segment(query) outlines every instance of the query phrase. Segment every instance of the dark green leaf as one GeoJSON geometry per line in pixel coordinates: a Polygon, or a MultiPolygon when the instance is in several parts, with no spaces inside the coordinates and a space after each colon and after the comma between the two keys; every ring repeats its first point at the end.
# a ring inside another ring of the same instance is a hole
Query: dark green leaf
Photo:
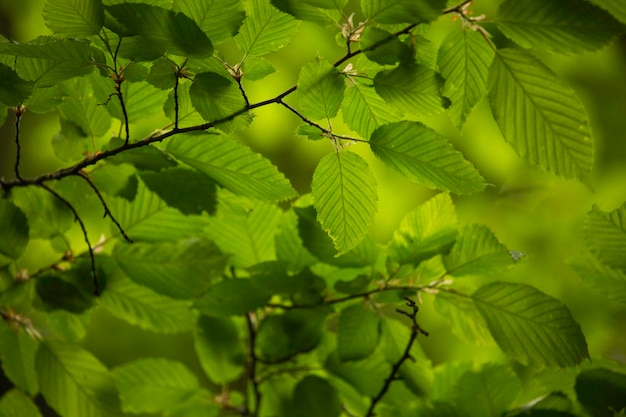
{"type": "Polygon", "coordinates": [[[265,291],[254,283],[252,279],[228,279],[219,282],[211,286],[200,299],[195,302],[195,305],[200,312],[206,315],[220,317],[225,317],[245,314],[263,306],[269,301],[271,294],[265,291]]]}
{"type": "Polygon", "coordinates": [[[241,2],[228,0],[174,0],[174,7],[195,21],[197,24],[213,43],[220,43],[235,35],[245,18],[245,14],[241,2]]]}
{"type": "MultiPolygon", "coordinates": [[[[161,149],[154,146],[149,145],[138,148],[127,150],[107,159],[108,164],[120,165],[125,163],[133,165],[137,170],[146,171],[158,171],[177,166],[176,162],[165,154],[161,149]]],[[[107,146],[103,149],[113,149],[118,148],[124,145],[124,141],[120,138],[115,137],[111,139],[107,146]]],[[[139,172],[143,180],[146,172],[139,172]]],[[[151,191],[158,192],[150,187],[151,191]]]]}
{"type": "Polygon", "coordinates": [[[16,260],[22,255],[28,244],[29,228],[26,216],[20,209],[9,200],[5,199],[0,199],[0,230],[2,230],[2,239],[0,239],[0,254],[16,260]]]}
{"type": "Polygon", "coordinates": [[[71,227],[74,219],[70,210],[60,201],[44,189],[37,187],[21,187],[11,190],[11,199],[21,210],[26,216],[28,220],[29,237],[32,239],[37,238],[47,239],[59,235],[61,235],[71,227]]]}
{"type": "Polygon", "coordinates": [[[412,52],[408,45],[402,42],[395,36],[391,33],[376,27],[368,27],[363,32],[359,40],[367,58],[381,65],[392,65],[402,61],[405,62],[411,59],[412,52]]]}
{"type": "Polygon", "coordinates": [[[337,327],[337,351],[341,361],[349,361],[362,359],[372,354],[378,345],[380,332],[380,317],[365,305],[361,304],[355,304],[342,309],[339,315],[337,327]]]}
{"type": "Polygon", "coordinates": [[[329,119],[333,118],[337,113],[341,105],[345,88],[345,83],[343,77],[331,64],[319,57],[312,62],[305,65],[300,72],[298,83],[298,91],[300,104],[304,114],[314,120],[329,119]]]}
{"type": "Polygon", "coordinates": [[[361,0],[361,7],[365,16],[369,20],[373,20],[379,23],[391,24],[402,23],[421,23],[431,21],[438,18],[446,5],[446,0],[425,0],[421,1],[407,0],[361,0]]]}
{"type": "Polygon", "coordinates": [[[578,400],[593,417],[612,417],[618,415],[616,412],[626,409],[626,375],[604,368],[598,368],[581,372],[576,379],[575,389],[578,400]]]}
{"type": "Polygon", "coordinates": [[[177,69],[173,61],[165,57],[161,57],[153,63],[146,81],[157,88],[165,90],[174,88],[176,79],[176,75],[175,72],[177,69]]]}
{"type": "MultiPolygon", "coordinates": [[[[318,261],[314,257],[305,247],[305,242],[298,233],[298,218],[293,210],[288,210],[283,213],[281,218],[278,223],[277,233],[275,237],[275,250],[277,259],[286,263],[289,270],[294,272],[298,272],[307,267],[312,265],[318,261]]],[[[332,250],[332,243],[327,235],[320,229],[321,232],[328,241],[332,250]]],[[[313,214],[313,221],[315,221],[315,214],[313,214]]]]}
{"type": "Polygon", "coordinates": [[[592,3],[604,9],[612,14],[615,18],[619,20],[623,23],[626,23],[626,4],[623,2],[611,0],[588,0],[592,3]]]}
{"type": "Polygon", "coordinates": [[[471,416],[494,417],[499,417],[509,410],[522,388],[521,382],[512,370],[507,366],[496,364],[485,365],[479,372],[470,371],[464,374],[459,380],[456,386],[456,403],[459,408],[471,416]]]}
{"type": "Polygon", "coordinates": [[[45,23],[52,32],[59,35],[76,38],[86,37],[98,34],[102,26],[104,19],[104,9],[100,0],[46,0],[42,13],[45,23]]]}
{"type": "MultiPolygon", "coordinates": [[[[295,17],[296,19],[315,23],[322,26],[327,26],[331,24],[335,24],[340,18],[341,14],[334,10],[323,9],[312,4],[317,3],[315,0],[311,1],[293,0],[271,0],[272,5],[281,11],[295,17]]],[[[329,3],[334,0],[324,1],[321,2],[329,3]]]]}
{"type": "Polygon", "coordinates": [[[94,300],[92,296],[79,288],[66,276],[72,273],[71,271],[61,278],[60,273],[50,273],[38,278],[36,288],[37,294],[44,303],[46,309],[61,309],[75,313],[80,313],[90,308],[94,305],[94,300]]]}
{"type": "Polygon", "coordinates": [[[0,103],[9,106],[16,106],[20,104],[29,97],[32,91],[32,87],[33,83],[20,78],[18,74],[11,68],[3,64],[0,64],[0,103]]]}
{"type": "Polygon", "coordinates": [[[526,284],[496,282],[482,286],[472,296],[477,308],[484,318],[494,339],[507,355],[525,365],[544,366],[552,366],[557,365],[561,367],[576,365],[589,356],[586,341],[579,324],[574,320],[569,310],[558,300],[526,284]]]}
{"type": "Polygon", "coordinates": [[[12,384],[31,395],[35,395],[39,390],[36,371],[35,373],[35,357],[39,344],[37,340],[23,329],[13,329],[3,324],[0,327],[0,358],[4,375],[10,380],[12,384]]]}
{"type": "Polygon", "coordinates": [[[378,351],[376,353],[360,361],[341,362],[336,352],[330,355],[325,363],[326,369],[331,373],[339,377],[357,389],[360,394],[365,396],[374,397],[378,394],[390,372],[391,366],[385,359],[384,354],[378,351]]]}
{"type": "Polygon", "coordinates": [[[342,403],[336,389],[326,380],[314,375],[308,375],[298,383],[294,391],[293,398],[294,405],[298,412],[298,416],[305,417],[338,417],[342,411],[342,403]]]}
{"type": "Polygon", "coordinates": [[[194,347],[203,368],[206,374],[213,383],[218,384],[225,384],[238,378],[244,370],[244,357],[243,346],[239,338],[239,332],[236,324],[232,319],[215,317],[201,316],[198,322],[194,335],[194,347]]]}
{"type": "MultiPolygon", "coordinates": [[[[90,46],[90,42],[84,40],[45,38],[51,41],[43,44],[40,37],[32,43],[25,43],[21,44],[6,42],[0,42],[0,54],[4,54],[13,55],[19,57],[26,57],[40,59],[46,59],[56,61],[70,62],[85,68],[95,62],[105,63],[105,59],[102,52],[90,46]]],[[[77,69],[77,72],[83,71],[85,69],[77,69]]]]}

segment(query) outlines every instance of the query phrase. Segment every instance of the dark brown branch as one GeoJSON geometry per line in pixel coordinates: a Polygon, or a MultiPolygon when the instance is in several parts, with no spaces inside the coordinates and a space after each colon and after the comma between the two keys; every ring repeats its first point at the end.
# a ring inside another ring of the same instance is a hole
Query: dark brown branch
{"type": "Polygon", "coordinates": [[[54,196],[69,208],[73,214],[75,219],[79,224],[81,228],[83,235],[85,241],[88,247],[89,254],[91,263],[91,269],[92,275],[93,289],[94,295],[98,296],[100,294],[100,290],[96,271],[95,258],[94,254],[93,249],[90,243],[85,225],[81,218],[76,210],[70,202],[55,191],[49,187],[44,184],[37,184],[46,190],[54,196]]]}
{"type": "Polygon", "coordinates": [[[20,121],[22,116],[25,112],[25,107],[21,104],[17,105],[14,110],[16,115],[15,126],[15,132],[16,154],[16,159],[14,167],[14,170],[17,180],[21,181],[22,179],[19,168],[21,157],[20,131],[20,121]]]}
{"type": "Polygon", "coordinates": [[[260,391],[259,383],[257,379],[256,371],[258,359],[255,352],[256,346],[256,331],[251,316],[252,313],[245,314],[249,337],[249,359],[247,380],[252,383],[254,396],[254,407],[251,412],[251,408],[247,401],[245,405],[246,409],[246,414],[255,417],[259,416],[261,401],[262,397],[260,391]]]}
{"type": "Polygon", "coordinates": [[[125,131],[125,145],[129,144],[130,135],[128,115],[123,96],[122,90],[123,76],[120,80],[116,80],[116,88],[117,92],[116,95],[119,101],[123,115],[124,120],[123,120],[125,131]]]}
{"type": "Polygon", "coordinates": [[[443,14],[457,13],[461,13],[464,7],[473,1],[474,0],[466,0],[461,3],[457,5],[447,9],[443,11],[443,14]]]}
{"type": "Polygon", "coordinates": [[[398,312],[409,317],[412,322],[410,338],[401,357],[395,362],[389,375],[385,380],[385,383],[377,395],[373,397],[365,417],[370,417],[374,416],[374,409],[387,392],[390,387],[392,382],[397,379],[397,373],[404,362],[408,359],[413,359],[410,353],[410,351],[419,333],[428,336],[428,332],[424,331],[417,322],[416,317],[419,309],[415,301],[406,296],[405,298],[407,306],[411,307],[412,311],[408,312],[398,309],[398,312]]]}
{"type": "Polygon", "coordinates": [[[104,209],[104,217],[108,216],[111,220],[116,226],[126,241],[133,244],[133,242],[125,232],[120,224],[113,215],[110,210],[107,204],[102,195],[97,187],[89,177],[81,171],[77,175],[85,180],[92,189],[100,201],[104,209]]]}
{"type": "Polygon", "coordinates": [[[174,105],[175,115],[174,126],[174,130],[178,130],[179,126],[179,99],[178,95],[179,79],[178,70],[175,76],[175,84],[173,92],[174,96],[174,105]]]}

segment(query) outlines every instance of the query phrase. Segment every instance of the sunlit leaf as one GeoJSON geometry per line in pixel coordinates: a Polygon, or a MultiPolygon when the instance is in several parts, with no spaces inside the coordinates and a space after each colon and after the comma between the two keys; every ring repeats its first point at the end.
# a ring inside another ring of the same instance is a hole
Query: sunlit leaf
{"type": "Polygon", "coordinates": [[[233,320],[228,318],[224,318],[201,316],[198,322],[194,335],[194,347],[203,369],[211,381],[216,384],[221,384],[229,382],[238,378],[244,370],[244,353],[237,326],[233,320]]]}
{"type": "Polygon", "coordinates": [[[446,139],[433,130],[418,122],[404,121],[380,126],[374,131],[369,143],[373,153],[388,166],[403,174],[413,181],[427,185],[431,187],[460,194],[468,194],[480,191],[484,188],[484,180],[471,163],[464,158],[462,154],[454,149],[446,139]]]}
{"type": "Polygon", "coordinates": [[[278,222],[277,232],[275,238],[275,243],[276,257],[279,261],[283,261],[287,263],[288,267],[291,271],[298,272],[316,262],[315,257],[305,248],[303,240],[300,236],[298,230],[298,218],[292,209],[284,212],[278,222]]]}
{"type": "Polygon", "coordinates": [[[31,395],[35,395],[39,391],[37,376],[35,369],[35,357],[39,342],[32,336],[22,329],[16,330],[2,324],[0,331],[0,358],[4,375],[17,387],[31,395]]]}
{"type": "Polygon", "coordinates": [[[29,227],[26,215],[14,204],[10,200],[2,199],[0,202],[0,230],[2,230],[2,239],[0,239],[0,254],[13,259],[18,259],[23,253],[28,243],[29,231],[29,227]]]}
{"type": "MultiPolygon", "coordinates": [[[[326,5],[330,5],[333,0],[317,2],[316,0],[309,1],[295,0],[271,0],[272,5],[281,11],[295,17],[296,19],[315,23],[322,26],[327,26],[336,23],[341,18],[341,14],[335,10],[323,9],[313,4],[316,3],[326,3],[326,5]]],[[[337,7],[341,6],[341,1],[337,0],[337,7]]]]}
{"type": "Polygon", "coordinates": [[[23,392],[17,389],[13,389],[3,394],[0,400],[0,416],[5,417],[41,417],[41,413],[31,398],[23,392]]]}
{"type": "Polygon", "coordinates": [[[294,391],[293,400],[299,416],[306,417],[338,417],[342,411],[342,405],[341,400],[336,389],[326,380],[314,375],[308,375],[299,382],[294,391]]]}
{"type": "Polygon", "coordinates": [[[337,326],[337,351],[341,361],[346,361],[363,359],[373,353],[379,342],[380,328],[380,319],[368,306],[360,304],[354,304],[342,309],[339,315],[337,326]]]}
{"type": "Polygon", "coordinates": [[[42,44],[40,40],[37,40],[33,43],[18,43],[0,42],[0,54],[6,54],[21,57],[26,57],[40,59],[46,59],[58,61],[71,62],[80,65],[90,65],[94,62],[104,62],[104,56],[102,52],[90,46],[89,42],[84,40],[70,39],[55,39],[51,38],[49,42],[42,44]]]}
{"type": "Polygon", "coordinates": [[[42,15],[46,24],[51,31],[56,34],[68,37],[80,38],[98,34],[104,21],[104,10],[100,0],[46,0],[43,10],[42,15]]]}
{"type": "Polygon", "coordinates": [[[361,0],[361,7],[366,18],[373,20],[379,23],[391,24],[400,23],[418,23],[427,22],[438,18],[446,5],[446,0],[426,0],[422,1],[404,0],[361,0]]]}
{"type": "Polygon", "coordinates": [[[461,376],[456,386],[455,400],[458,407],[466,412],[468,416],[498,417],[503,415],[513,403],[519,394],[522,388],[521,382],[515,374],[512,369],[504,365],[496,364],[487,364],[478,372],[470,371],[461,376]]]}
{"type": "Polygon", "coordinates": [[[88,417],[111,417],[120,415],[120,405],[117,392],[113,380],[106,367],[93,355],[79,346],[57,341],[46,341],[40,345],[35,362],[41,392],[47,403],[61,415],[88,417]]]}
{"type": "Polygon", "coordinates": [[[376,210],[377,196],[375,179],[366,162],[360,156],[348,151],[330,153],[320,161],[314,173],[311,187],[318,220],[332,239],[339,254],[343,254],[356,246],[364,237],[372,223],[376,210]]]}
{"type": "Polygon", "coordinates": [[[245,17],[245,13],[240,1],[234,2],[230,0],[174,0],[174,7],[195,21],[213,43],[219,43],[228,39],[236,34],[245,17]]]}
{"type": "Polygon", "coordinates": [[[493,51],[479,33],[471,30],[453,30],[444,40],[439,51],[438,63],[442,75],[445,79],[443,94],[451,99],[451,104],[447,111],[456,126],[460,128],[464,123],[467,117],[478,102],[487,95],[487,79],[489,71],[489,67],[494,55],[493,51]]]}
{"type": "Polygon", "coordinates": [[[560,176],[587,181],[592,167],[593,159],[593,145],[587,115],[580,100],[570,88],[561,84],[550,70],[528,53],[519,50],[501,49],[497,53],[491,67],[489,78],[490,90],[489,95],[493,114],[504,137],[522,157],[532,164],[560,176]]]}
{"type": "Polygon", "coordinates": [[[494,341],[490,333],[484,318],[482,317],[473,301],[444,291],[437,292],[434,302],[435,310],[440,314],[445,317],[450,324],[452,333],[466,343],[480,345],[493,345],[494,341]]]}
{"type": "Polygon", "coordinates": [[[303,113],[312,119],[316,120],[333,118],[337,113],[341,105],[345,88],[345,83],[343,78],[339,72],[328,62],[318,57],[313,61],[304,66],[300,72],[298,83],[298,91],[300,103],[303,113]]]}
{"type": "Polygon", "coordinates": [[[626,30],[626,28],[620,24],[608,13],[584,0],[555,0],[548,2],[540,0],[508,0],[501,3],[498,9],[496,19],[498,28],[508,37],[524,48],[535,48],[564,53],[577,53],[596,50],[606,45],[615,37],[626,30]]]}
{"type": "Polygon", "coordinates": [[[362,84],[357,77],[352,80],[352,86],[348,88],[343,101],[342,108],[343,119],[348,126],[365,138],[369,139],[375,129],[384,124],[399,121],[401,117],[400,112],[390,106],[377,94],[372,85],[362,84]]]}
{"type": "Polygon", "coordinates": [[[579,324],[574,320],[569,310],[558,300],[526,284],[497,282],[483,285],[472,296],[477,308],[484,318],[494,339],[507,355],[525,365],[562,367],[575,365],[589,357],[586,341],[579,324]]]}
{"type": "Polygon", "coordinates": [[[610,212],[603,212],[596,206],[587,214],[585,224],[585,241],[593,253],[608,266],[626,271],[626,258],[625,254],[626,246],[626,204],[610,212]]]}

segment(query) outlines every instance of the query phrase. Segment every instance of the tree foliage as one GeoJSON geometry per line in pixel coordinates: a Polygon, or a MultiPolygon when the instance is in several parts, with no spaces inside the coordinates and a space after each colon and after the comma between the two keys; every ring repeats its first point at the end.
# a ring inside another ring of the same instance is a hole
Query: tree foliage
{"type": "MultiPolygon", "coordinates": [[[[588,114],[576,94],[539,57],[543,52],[573,54],[597,50],[625,31],[625,8],[607,0],[504,0],[488,25],[470,13],[470,0],[448,8],[445,0],[325,0],[174,1],[46,0],[42,15],[52,34],[23,43],[0,40],[0,111],[15,122],[14,178],[1,179],[0,220],[0,356],[4,375],[15,387],[0,399],[0,416],[42,416],[34,401],[38,395],[62,417],[108,417],[139,414],[170,416],[488,416],[517,415],[548,416],[623,415],[626,375],[602,368],[577,372],[564,384],[534,384],[542,372],[578,365],[591,358],[583,331],[566,305],[538,287],[506,280],[506,272],[521,264],[520,254],[507,248],[486,225],[459,223],[454,196],[480,193],[487,185],[482,173],[443,134],[414,119],[444,113],[461,129],[478,102],[486,98],[505,141],[528,163],[555,176],[590,184],[594,147],[588,114]],[[296,134],[332,144],[332,150],[320,159],[310,179],[310,193],[299,193],[269,157],[241,143],[240,135],[267,105],[293,113],[302,123],[296,134]],[[191,340],[199,368],[166,357],[144,357],[110,367],[81,344],[91,318],[102,311],[138,328],[191,340]],[[343,56],[314,58],[300,67],[292,87],[262,101],[252,103],[247,91],[274,71],[270,55],[291,42],[304,22],[335,28],[343,56]],[[447,363],[435,369],[419,344],[422,337],[438,338],[419,325],[421,298],[431,297],[453,333],[469,343],[497,345],[509,362],[476,367],[447,363]],[[435,196],[407,214],[387,244],[376,243],[368,234],[380,205],[376,175],[361,150],[407,179],[438,191],[435,196]],[[51,145],[65,167],[33,178],[22,176],[20,125],[26,112],[56,114],[60,128],[51,145]],[[48,242],[58,260],[31,270],[21,266],[36,240],[48,242]],[[460,21],[438,45],[429,39],[428,25],[452,15],[460,21]],[[156,114],[165,114],[171,123],[139,138],[138,125],[156,114]],[[93,207],[101,209],[111,225],[93,220],[93,207]],[[512,40],[503,48],[491,36],[499,33],[512,40]],[[543,399],[530,401],[524,390],[543,399]],[[84,244],[69,237],[79,232],[84,244]]],[[[585,252],[567,261],[584,281],[622,303],[626,302],[626,205],[609,212],[594,207],[585,217],[585,252]]]]}

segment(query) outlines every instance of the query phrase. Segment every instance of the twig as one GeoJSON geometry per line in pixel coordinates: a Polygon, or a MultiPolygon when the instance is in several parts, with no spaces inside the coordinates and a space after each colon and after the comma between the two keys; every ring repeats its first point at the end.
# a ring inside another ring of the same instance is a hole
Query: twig
{"type": "Polygon", "coordinates": [[[20,131],[20,121],[22,116],[26,110],[24,106],[21,103],[13,109],[16,115],[15,128],[16,157],[14,169],[15,174],[18,181],[21,181],[22,179],[19,168],[21,156],[20,131]]]}
{"type": "Polygon", "coordinates": [[[125,232],[120,224],[113,215],[110,210],[107,204],[102,195],[97,187],[89,177],[81,171],[77,175],[85,180],[92,189],[97,196],[101,203],[104,209],[104,217],[108,216],[117,227],[124,239],[130,243],[133,243],[133,241],[125,232]]]}
{"type": "Polygon", "coordinates": [[[247,380],[253,384],[254,400],[255,404],[252,412],[250,411],[250,407],[247,401],[245,405],[247,413],[246,414],[257,417],[259,414],[262,397],[260,391],[259,382],[257,381],[256,370],[258,359],[255,352],[256,346],[256,331],[251,316],[252,312],[245,315],[249,336],[249,356],[248,373],[247,380]]]}
{"type": "Polygon", "coordinates": [[[374,408],[387,392],[392,382],[397,379],[396,375],[403,363],[408,359],[413,359],[410,353],[410,351],[419,333],[428,336],[428,332],[422,329],[417,322],[416,317],[419,309],[415,301],[406,296],[405,298],[407,306],[411,307],[412,311],[408,312],[398,309],[396,311],[409,317],[412,321],[411,334],[402,356],[396,362],[393,366],[389,376],[385,379],[385,383],[377,395],[373,397],[365,417],[370,417],[374,416],[374,408]]]}
{"type": "Polygon", "coordinates": [[[173,92],[174,94],[174,108],[175,112],[174,131],[178,130],[179,126],[179,100],[178,93],[179,81],[179,77],[178,73],[179,72],[175,73],[175,84],[173,92]]]}
{"type": "Polygon", "coordinates": [[[86,228],[81,218],[76,210],[70,202],[55,191],[49,187],[42,183],[37,185],[39,185],[53,195],[67,206],[72,212],[76,221],[78,222],[80,226],[86,243],[88,247],[89,254],[91,263],[91,269],[92,275],[93,289],[94,295],[98,296],[100,293],[99,285],[97,277],[96,269],[94,252],[89,240],[86,228]]]}
{"type": "Polygon", "coordinates": [[[461,3],[457,5],[444,10],[443,12],[444,16],[445,14],[456,13],[461,13],[465,6],[472,2],[474,0],[466,0],[461,3]]]}

